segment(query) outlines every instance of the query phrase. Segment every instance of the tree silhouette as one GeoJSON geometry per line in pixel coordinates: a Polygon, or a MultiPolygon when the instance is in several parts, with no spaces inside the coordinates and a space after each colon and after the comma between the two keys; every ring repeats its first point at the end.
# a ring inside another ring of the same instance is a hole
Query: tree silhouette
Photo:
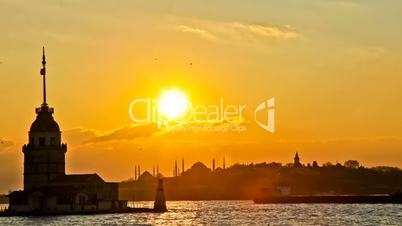
{"type": "Polygon", "coordinates": [[[358,161],[356,160],[349,160],[345,162],[344,165],[345,167],[353,169],[359,168],[360,165],[358,161]]]}

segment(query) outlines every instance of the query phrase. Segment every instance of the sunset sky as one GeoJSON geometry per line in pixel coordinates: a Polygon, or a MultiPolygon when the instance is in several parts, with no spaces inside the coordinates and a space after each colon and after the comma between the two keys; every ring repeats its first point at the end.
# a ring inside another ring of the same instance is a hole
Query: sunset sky
{"type": "Polygon", "coordinates": [[[61,128],[63,141],[69,145],[66,160],[67,173],[97,173],[109,181],[120,181],[133,177],[135,164],[140,164],[142,171],[152,171],[152,166],[158,164],[163,174],[171,176],[175,160],[185,157],[187,167],[200,160],[210,166],[214,156],[220,166],[225,155],[227,164],[272,161],[291,163],[297,149],[304,164],[317,160],[319,164],[357,159],[365,166],[385,165],[402,167],[402,28],[402,1],[326,0],[218,0],[156,0],[112,1],[50,0],[44,1],[0,0],[0,140],[0,193],[22,188],[23,154],[20,147],[27,141],[29,127],[35,118],[35,110],[42,102],[42,91],[40,74],[42,46],[46,46],[47,66],[48,104],[56,109],[54,116],[61,128]],[[209,105],[218,104],[222,97],[227,104],[246,105],[245,132],[174,132],[156,129],[155,125],[134,125],[128,113],[130,102],[137,98],[157,98],[164,90],[177,89],[185,93],[192,103],[209,105]],[[275,97],[276,133],[269,133],[254,123],[254,108],[271,97],[275,97]]]}

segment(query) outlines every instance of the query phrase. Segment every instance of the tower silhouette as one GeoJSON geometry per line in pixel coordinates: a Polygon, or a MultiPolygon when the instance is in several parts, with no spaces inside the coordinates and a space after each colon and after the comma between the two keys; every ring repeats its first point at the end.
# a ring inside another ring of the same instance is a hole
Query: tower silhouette
{"type": "Polygon", "coordinates": [[[154,211],[160,212],[164,212],[167,211],[165,195],[164,196],[163,180],[164,179],[160,178],[158,179],[158,183],[156,195],[154,205],[154,211]]]}
{"type": "Polygon", "coordinates": [[[67,150],[67,145],[62,143],[61,142],[61,132],[59,126],[53,117],[54,109],[49,107],[48,106],[46,98],[46,63],[45,50],[43,46],[42,61],[42,68],[40,71],[43,81],[43,102],[39,108],[35,111],[37,115],[35,120],[32,124],[29,131],[29,142],[23,146],[24,160],[24,190],[29,190],[48,185],[49,181],[60,175],[65,175],[65,154],[67,150]]]}
{"type": "Polygon", "coordinates": [[[297,167],[302,167],[302,163],[301,165],[300,160],[298,153],[297,151],[294,158],[294,167],[299,168],[297,167]]]}

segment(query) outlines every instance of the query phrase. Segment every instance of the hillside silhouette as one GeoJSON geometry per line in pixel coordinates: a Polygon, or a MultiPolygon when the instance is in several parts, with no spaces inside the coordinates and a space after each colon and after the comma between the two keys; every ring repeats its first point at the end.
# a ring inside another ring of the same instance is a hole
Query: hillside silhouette
{"type": "MultiPolygon", "coordinates": [[[[289,190],[291,195],[345,194],[387,194],[402,191],[402,169],[391,167],[378,167],[368,168],[361,166],[356,160],[351,160],[342,165],[327,163],[320,166],[315,162],[311,164],[296,166],[292,164],[283,165],[279,163],[237,164],[225,169],[218,168],[213,171],[200,162],[195,163],[191,168],[176,177],[164,177],[166,197],[169,200],[231,200],[252,199],[262,192],[276,194],[278,188],[285,187],[289,190]]],[[[144,172],[137,180],[130,180],[119,183],[119,194],[122,199],[133,200],[153,200],[157,179],[148,172],[144,172]]]]}

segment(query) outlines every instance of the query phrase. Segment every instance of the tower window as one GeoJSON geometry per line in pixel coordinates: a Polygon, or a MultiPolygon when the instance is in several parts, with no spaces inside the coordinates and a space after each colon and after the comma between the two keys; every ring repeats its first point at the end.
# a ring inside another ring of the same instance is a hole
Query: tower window
{"type": "Polygon", "coordinates": [[[40,137],[39,140],[39,144],[40,146],[44,146],[45,144],[45,138],[44,137],[40,137]]]}
{"type": "Polygon", "coordinates": [[[51,137],[50,139],[50,143],[51,145],[55,145],[56,141],[55,137],[51,137]]]}

